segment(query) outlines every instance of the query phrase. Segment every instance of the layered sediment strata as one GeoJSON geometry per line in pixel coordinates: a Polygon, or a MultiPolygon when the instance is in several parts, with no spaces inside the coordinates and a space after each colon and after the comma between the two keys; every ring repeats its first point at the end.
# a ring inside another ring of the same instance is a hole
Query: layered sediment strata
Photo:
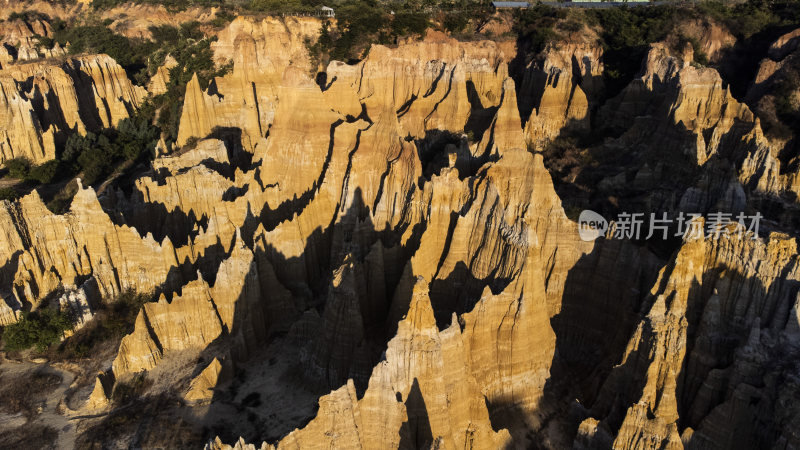
{"type": "Polygon", "coordinates": [[[96,281],[99,293],[104,297],[112,297],[125,290],[130,289],[147,292],[164,283],[169,273],[178,263],[178,255],[168,239],[159,244],[150,236],[141,237],[136,230],[125,226],[116,226],[102,209],[93,190],[80,187],[66,215],[56,215],[48,210],[36,191],[12,204],[6,202],[4,212],[16,233],[11,239],[21,245],[7,249],[10,253],[4,259],[15,263],[13,267],[5,266],[6,274],[13,274],[13,282],[9,287],[12,296],[19,305],[38,305],[39,301],[62,285],[76,285],[79,280],[92,275],[96,281]],[[130,256],[138,254],[138,260],[130,256]]]}
{"type": "Polygon", "coordinates": [[[783,361],[796,351],[791,337],[797,327],[795,289],[798,273],[796,241],[784,235],[773,234],[766,241],[725,237],[686,242],[673,260],[662,271],[643,306],[642,319],[633,333],[623,356],[606,381],[590,411],[594,422],[600,417],[600,429],[612,430],[613,448],[719,448],[759,445],[774,438],[789,445],[797,440],[791,429],[796,411],[774,411],[785,394],[774,380],[795,376],[783,361]]]}
{"type": "Polygon", "coordinates": [[[538,150],[563,132],[587,131],[590,127],[590,116],[604,90],[602,75],[604,70],[602,47],[597,44],[597,37],[585,30],[578,39],[566,45],[550,45],[541,52],[540,59],[534,59],[524,70],[520,88],[520,113],[525,123],[525,136],[528,143],[538,150]]]}
{"type": "Polygon", "coordinates": [[[305,48],[306,39],[315,40],[319,31],[319,22],[312,19],[294,18],[283,21],[277,18],[269,17],[260,22],[238,17],[219,36],[213,46],[217,65],[233,64],[232,72],[227,75],[213,80],[211,88],[204,91],[195,76],[186,87],[186,98],[182,111],[177,143],[182,146],[191,137],[205,137],[218,127],[240,128],[244,147],[252,151],[258,141],[266,135],[275,115],[277,96],[276,88],[285,74],[289,76],[293,71],[283,71],[288,65],[300,73],[308,74],[313,70],[305,48]]]}
{"type": "Polygon", "coordinates": [[[17,157],[25,157],[35,163],[39,163],[56,158],[56,144],[64,142],[69,134],[75,132],[83,134],[116,125],[135,111],[146,95],[145,89],[132,84],[122,67],[105,54],[72,58],[61,64],[37,63],[13,65],[0,71],[0,87],[3,93],[0,103],[0,120],[18,125],[0,130],[0,162],[17,157]]]}

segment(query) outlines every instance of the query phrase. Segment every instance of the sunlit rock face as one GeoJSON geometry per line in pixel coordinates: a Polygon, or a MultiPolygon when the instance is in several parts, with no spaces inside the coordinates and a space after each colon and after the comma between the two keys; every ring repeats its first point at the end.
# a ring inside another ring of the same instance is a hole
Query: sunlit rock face
{"type": "MultiPolygon", "coordinates": [[[[376,45],[357,63],[330,62],[321,75],[306,53],[306,41],[318,35],[320,22],[309,18],[237,18],[221,32],[213,46],[218,65],[232,64],[232,70],[204,88],[196,77],[186,87],[176,151],[158,156],[127,190],[108,188],[100,194],[81,185],[66,214],[53,214],[35,191],[17,201],[0,203],[0,325],[19,321],[20,310],[39,308],[53,295],[87,285],[105,303],[130,290],[151,294],[113,357],[82,398],[89,411],[108,409],[114,390],[139,376],[170,373],[156,388],[177,391],[187,417],[212,431],[206,448],[655,448],[757,448],[798,446],[797,371],[792,360],[800,344],[797,299],[800,276],[795,238],[788,234],[677,240],[658,246],[632,240],[583,241],[557,193],[544,148],[563,134],[593,131],[597,120],[620,131],[598,145],[630,157],[616,192],[621,198],[627,183],[646,192],[635,199],[653,207],[746,209],[753,195],[781,191],[785,171],[755,161],[776,157],[754,111],[733,96],[715,69],[692,66],[691,56],[654,43],[635,79],[616,96],[604,99],[603,52],[593,39],[545,48],[539,59],[510,74],[513,46],[489,41],[461,42],[436,32],[392,47],[376,45]],[[651,163],[658,152],[692,170],[679,178],[651,163]],[[660,198],[651,187],[669,178],[681,187],[660,198]]],[[[144,99],[145,89],[131,85],[116,63],[103,55],[81,57],[59,66],[17,65],[0,73],[8,114],[34,121],[4,141],[3,155],[45,160],[57,130],[84,131],[117,123],[144,99]],[[105,106],[89,122],[83,115],[88,97],[105,106]]],[[[167,84],[169,62],[149,82],[154,94],[167,84]]]]}
{"type": "Polygon", "coordinates": [[[135,111],[146,96],[146,89],[133,84],[128,78],[123,68],[107,55],[92,55],[69,59],[62,63],[40,62],[10,65],[0,71],[0,89],[3,93],[0,99],[0,119],[3,123],[16,125],[0,129],[0,162],[17,157],[25,157],[36,164],[56,158],[56,144],[63,145],[69,133],[76,132],[83,134],[116,125],[135,111]]]}

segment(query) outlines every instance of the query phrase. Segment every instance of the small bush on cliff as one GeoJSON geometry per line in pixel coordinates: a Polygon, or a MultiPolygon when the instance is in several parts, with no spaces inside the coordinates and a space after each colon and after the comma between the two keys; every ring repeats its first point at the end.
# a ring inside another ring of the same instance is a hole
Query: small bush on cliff
{"type": "Polygon", "coordinates": [[[59,174],[59,169],[60,163],[56,160],[51,160],[39,165],[32,166],[28,174],[28,178],[43,184],[47,184],[53,182],[59,174]]]}
{"type": "Polygon", "coordinates": [[[320,36],[316,42],[307,42],[306,45],[313,62],[325,61],[329,59],[344,61],[354,61],[364,57],[373,43],[385,45],[396,43],[400,38],[423,35],[431,25],[428,14],[399,5],[393,12],[380,4],[362,1],[354,1],[343,5],[335,11],[337,24],[335,28],[328,21],[324,21],[320,30],[320,36]]]}
{"type": "MultiPolygon", "coordinates": [[[[205,8],[223,6],[226,2],[223,0],[140,0],[136,3],[140,3],[163,6],[170,11],[183,11],[192,6],[207,7],[205,8]]],[[[129,2],[131,0],[92,0],[91,5],[93,9],[109,9],[129,2]]]]}
{"type": "Polygon", "coordinates": [[[124,67],[137,63],[143,59],[140,54],[144,49],[137,48],[128,38],[114,33],[105,26],[99,25],[64,27],[56,30],[54,39],[64,47],[68,41],[70,43],[69,50],[71,54],[78,54],[86,52],[107,54],[124,67]]]}
{"type": "Polygon", "coordinates": [[[37,20],[41,20],[45,21],[49,20],[49,15],[45,14],[38,11],[28,10],[27,11],[15,12],[10,13],[7,19],[9,22],[17,20],[22,20],[26,22],[32,22],[37,20]]]}
{"type": "Polygon", "coordinates": [[[5,327],[3,334],[3,339],[5,343],[5,349],[9,351],[19,351],[35,347],[37,351],[42,352],[52,345],[60,341],[65,331],[69,330],[73,325],[73,320],[69,314],[54,309],[44,308],[31,312],[25,312],[17,323],[5,327]]]}
{"type": "Polygon", "coordinates": [[[693,50],[693,58],[696,63],[705,66],[709,64],[708,56],[704,52],[700,43],[697,38],[689,36],[685,36],[681,35],[679,38],[679,46],[683,47],[687,43],[691,45],[693,50]]]}
{"type": "Polygon", "coordinates": [[[172,30],[163,29],[158,32],[163,36],[169,34],[178,36],[177,40],[165,41],[165,45],[155,54],[151,64],[151,71],[156,68],[159,60],[163,62],[166,55],[171,55],[178,64],[169,71],[169,82],[167,86],[167,92],[152,99],[152,111],[159,110],[157,124],[166,136],[165,140],[174,142],[177,138],[178,127],[186,86],[196,73],[201,89],[205,89],[215,77],[223,76],[232,69],[232,64],[227,65],[217,68],[213,60],[213,52],[210,46],[214,39],[204,38],[196,21],[172,30]]]}
{"type": "Polygon", "coordinates": [[[604,49],[604,75],[609,96],[615,95],[632,80],[638,70],[650,44],[665,39],[679,21],[685,19],[687,10],[668,5],[643,8],[639,7],[633,8],[624,7],[586,10],[587,17],[591,23],[601,26],[604,49]]]}
{"type": "Polygon", "coordinates": [[[470,19],[467,15],[463,14],[455,13],[446,13],[443,17],[442,21],[442,25],[445,30],[452,34],[457,33],[464,31],[469,24],[470,19]]]}
{"type": "Polygon", "coordinates": [[[229,23],[235,18],[234,14],[223,9],[221,9],[216,12],[214,19],[211,20],[211,25],[218,28],[221,28],[225,26],[229,23]]]}
{"type": "Polygon", "coordinates": [[[565,9],[552,7],[547,5],[538,4],[530,8],[515,12],[515,24],[516,30],[520,37],[521,42],[527,47],[529,52],[535,55],[545,48],[547,44],[556,40],[558,36],[554,29],[558,21],[567,18],[567,12],[565,9]]]}
{"type": "Polygon", "coordinates": [[[94,310],[94,318],[72,336],[65,340],[53,355],[51,359],[70,360],[83,358],[102,353],[105,350],[115,351],[122,337],[133,331],[135,320],[142,306],[152,299],[151,295],[128,290],[122,293],[114,299],[104,301],[94,310]]]}
{"type": "Polygon", "coordinates": [[[797,107],[800,105],[800,95],[796,92],[800,91],[800,74],[796,72],[787,71],[784,78],[777,83],[774,93],[776,114],[781,121],[796,130],[800,124],[800,108],[797,107]]]}
{"type": "Polygon", "coordinates": [[[46,206],[50,212],[61,215],[65,213],[69,208],[74,197],[78,190],[78,186],[76,180],[71,180],[55,194],[53,198],[46,204],[46,206]]]}
{"type": "Polygon", "coordinates": [[[0,201],[5,200],[12,201],[17,199],[20,197],[19,193],[14,190],[15,189],[7,188],[0,188],[0,201]]]}
{"type": "Polygon", "coordinates": [[[152,385],[152,381],[148,378],[144,372],[133,375],[131,379],[116,383],[111,398],[115,405],[121,406],[140,398],[148,388],[152,385]]]}
{"type": "Polygon", "coordinates": [[[22,157],[19,157],[8,160],[4,163],[10,177],[20,179],[24,179],[28,176],[31,166],[31,162],[26,158],[22,157]]]}
{"type": "Polygon", "coordinates": [[[750,0],[733,4],[716,1],[709,1],[698,4],[698,11],[706,17],[710,17],[723,24],[739,39],[747,39],[761,32],[769,26],[780,23],[796,22],[800,14],[797,10],[797,3],[792,1],[778,1],[750,0]]]}

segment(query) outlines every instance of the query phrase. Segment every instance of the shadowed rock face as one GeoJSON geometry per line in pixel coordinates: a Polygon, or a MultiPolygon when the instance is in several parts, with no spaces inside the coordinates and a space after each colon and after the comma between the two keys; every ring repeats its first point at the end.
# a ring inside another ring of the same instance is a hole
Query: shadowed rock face
{"type": "MultiPolygon", "coordinates": [[[[157,158],[128,194],[109,188],[100,196],[80,186],[67,214],[51,214],[37,192],[0,206],[0,325],[16,322],[22,309],[36,308],[67,287],[90,286],[104,302],[127,290],[153,293],[110,363],[85,392],[85,411],[109,409],[109,394],[142,374],[156,381],[147,396],[175,390],[187,403],[169,410],[206,429],[207,448],[291,448],[758,448],[799,446],[795,355],[800,341],[797,310],[799,280],[796,241],[791,233],[671,241],[663,244],[626,240],[582,241],[557,192],[583,182],[587,197],[617,196],[616,208],[738,212],[757,206],[761,197],[784,189],[787,170],[749,107],[732,96],[716,70],[691,66],[691,54],[677,55],[664,44],[652,45],[639,76],[616,97],[603,101],[602,51],[593,39],[548,49],[520,73],[509,75],[509,46],[490,42],[459,42],[438,33],[391,48],[375,45],[358,64],[330,63],[322,88],[314,81],[303,41],[319,32],[316,20],[235,19],[213,44],[219,64],[233,61],[233,70],[203,92],[196,77],[187,87],[177,144],[198,138],[198,144],[157,158]],[[586,151],[617,157],[585,168],[570,180],[550,176],[555,161],[546,146],[567,134],[600,132],[614,131],[586,151]]],[[[8,156],[47,154],[44,137],[61,130],[113,125],[145,96],[107,56],[78,58],[62,66],[17,66],[2,89],[24,89],[6,97],[9,112],[36,120],[9,141],[8,156]],[[78,86],[90,86],[106,108],[88,118],[78,86]],[[50,98],[44,111],[32,100],[37,91],[50,98]]],[[[160,432],[144,422],[129,440],[160,432]]],[[[786,224],[779,214],[770,227],[786,224]]],[[[582,204],[565,196],[565,205],[582,204]]]]}

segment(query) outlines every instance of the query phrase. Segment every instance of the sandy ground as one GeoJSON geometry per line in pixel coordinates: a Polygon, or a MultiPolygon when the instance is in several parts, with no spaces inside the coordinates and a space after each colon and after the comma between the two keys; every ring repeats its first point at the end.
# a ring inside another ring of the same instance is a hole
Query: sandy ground
{"type": "MultiPolygon", "coordinates": [[[[165,405],[161,413],[192,425],[198,438],[209,432],[232,442],[241,436],[247,440],[275,442],[295,429],[304,426],[316,413],[319,397],[328,393],[327,389],[313,389],[302,379],[297,347],[280,337],[248,360],[239,370],[220,383],[212,401],[206,404],[186,405],[165,405]]],[[[53,446],[60,449],[74,449],[79,431],[102,423],[117,412],[128,414],[135,405],[122,405],[111,410],[90,411],[81,408],[94,383],[86,384],[86,367],[79,367],[66,363],[59,363],[6,360],[0,354],[0,375],[3,383],[12,383],[37,371],[55,374],[60,377],[59,385],[46,392],[31,395],[35,411],[30,419],[23,414],[8,414],[0,411],[0,432],[18,429],[38,424],[55,429],[58,434],[53,446]]],[[[170,391],[180,395],[188,383],[180,380],[190,375],[197,360],[197,351],[174,353],[147,376],[153,382],[144,395],[148,396],[170,391]]],[[[112,424],[117,441],[105,441],[104,445],[113,444],[121,448],[127,443],[136,442],[157,431],[149,427],[161,428],[163,417],[150,417],[154,423],[139,422],[132,435],[112,424]]]]}
{"type": "Polygon", "coordinates": [[[219,387],[220,394],[216,395],[211,405],[192,408],[192,415],[206,426],[225,429],[232,436],[251,436],[273,442],[307,423],[316,413],[319,397],[328,393],[328,389],[312,390],[298,375],[298,349],[281,339],[277,339],[259,354],[253,355],[246,365],[245,370],[219,387]]]}
{"type": "Polygon", "coordinates": [[[0,414],[0,429],[8,430],[22,426],[27,426],[33,424],[41,424],[53,428],[58,431],[58,437],[55,444],[58,449],[73,449],[76,437],[75,424],[69,420],[70,412],[64,403],[65,394],[77,377],[75,373],[53,366],[47,363],[37,363],[26,361],[21,362],[2,359],[0,363],[0,370],[4,382],[12,382],[16,379],[27,376],[37,370],[58,375],[61,379],[60,383],[55,389],[41,397],[34,399],[39,403],[36,416],[29,421],[21,414],[10,415],[6,414],[0,414]]]}

